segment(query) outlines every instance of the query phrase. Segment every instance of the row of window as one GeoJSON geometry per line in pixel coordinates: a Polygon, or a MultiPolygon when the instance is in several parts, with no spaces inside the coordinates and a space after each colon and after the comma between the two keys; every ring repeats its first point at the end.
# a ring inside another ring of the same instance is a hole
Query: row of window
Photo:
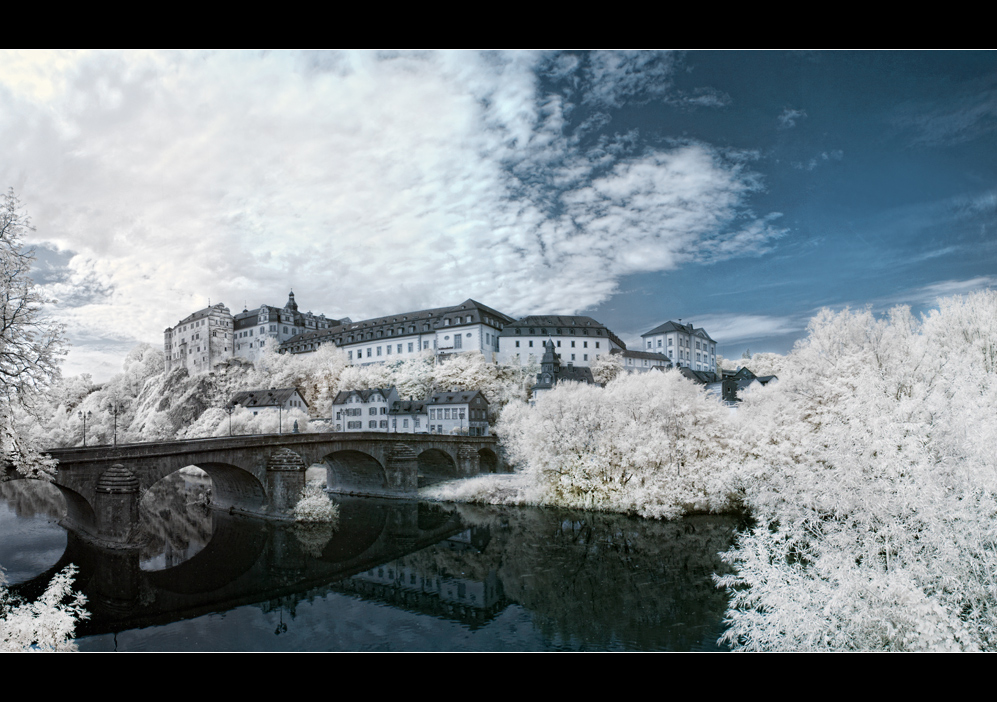
{"type": "MultiPolygon", "coordinates": [[[[397,354],[402,354],[404,344],[370,347],[366,348],[366,357],[371,358],[375,351],[378,357],[382,356],[382,349],[386,350],[384,355],[392,355],[394,349],[397,354]]],[[[409,342],[407,345],[407,353],[413,353],[415,349],[415,342],[409,342]]],[[[364,349],[358,349],[356,352],[356,359],[362,359],[364,349]]],[[[354,350],[348,350],[348,360],[354,360],[354,350]]],[[[429,349],[429,340],[423,343],[423,349],[429,349]]]]}
{"type": "Polygon", "coordinates": [[[465,410],[462,408],[442,408],[438,409],[429,409],[429,419],[432,420],[455,419],[465,419],[465,410]]]}
{"type": "MultiPolygon", "coordinates": [[[[566,333],[559,328],[553,328],[549,331],[551,335],[563,335],[566,333]]],[[[548,335],[548,330],[545,328],[540,328],[538,333],[542,336],[548,335]]],[[[575,328],[569,328],[567,333],[575,336],[576,332],[575,328]]],[[[515,328],[515,336],[521,336],[522,334],[520,328],[515,328]]],[[[536,335],[536,328],[529,328],[529,335],[536,335]]],[[[589,328],[582,328],[582,335],[589,335],[589,328]]],[[[595,329],[596,335],[601,336],[603,331],[602,329],[595,329]]]]}

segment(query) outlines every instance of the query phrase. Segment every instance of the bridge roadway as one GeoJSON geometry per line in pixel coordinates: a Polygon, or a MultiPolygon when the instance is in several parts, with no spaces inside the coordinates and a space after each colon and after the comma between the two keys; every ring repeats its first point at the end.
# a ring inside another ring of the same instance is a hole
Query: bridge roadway
{"type": "Polygon", "coordinates": [[[194,465],[207,472],[213,481],[212,506],[234,512],[288,520],[305,482],[305,470],[315,464],[325,465],[329,490],[342,493],[391,497],[414,497],[419,487],[445,480],[504,470],[495,438],[422,434],[387,434],[368,432],[341,433],[260,435],[48,450],[58,462],[55,482],[67,501],[67,525],[106,546],[127,546],[138,518],[138,504],[145,492],[159,480],[183,467],[194,465]]]}

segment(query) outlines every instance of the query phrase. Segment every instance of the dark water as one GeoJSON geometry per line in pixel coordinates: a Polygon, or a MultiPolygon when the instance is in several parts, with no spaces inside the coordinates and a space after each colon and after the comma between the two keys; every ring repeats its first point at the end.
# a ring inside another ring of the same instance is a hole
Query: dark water
{"type": "Polygon", "coordinates": [[[203,506],[206,485],[174,475],[173,485],[155,487],[143,502],[141,547],[125,552],[100,551],[58,525],[62,500],[53,488],[22,480],[0,485],[0,559],[14,593],[36,596],[56,571],[72,561],[80,568],[77,585],[87,596],[92,617],[76,629],[81,651],[396,651],[717,650],[726,597],[714,587],[711,574],[724,568],[716,554],[728,548],[737,521],[724,517],[695,517],[664,523],[596,513],[541,509],[435,505],[430,503],[337,498],[342,511],[339,526],[308,529],[234,517],[203,506]]]}

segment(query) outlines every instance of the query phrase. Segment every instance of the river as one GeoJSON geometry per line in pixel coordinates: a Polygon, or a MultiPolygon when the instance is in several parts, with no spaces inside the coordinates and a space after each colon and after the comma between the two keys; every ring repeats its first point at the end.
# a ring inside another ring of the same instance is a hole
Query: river
{"type": "Polygon", "coordinates": [[[732,517],[700,516],[665,523],[603,513],[335,497],[342,510],[338,527],[304,528],[233,516],[204,507],[205,483],[176,474],[156,486],[144,497],[136,550],[101,551],[59,525],[63,502],[55,488],[29,480],[0,484],[0,559],[13,593],[34,598],[55,572],[72,562],[80,568],[76,586],[87,595],[91,618],[77,626],[77,644],[84,651],[717,651],[726,599],[710,578],[724,567],[716,554],[728,548],[737,522],[732,517]]]}

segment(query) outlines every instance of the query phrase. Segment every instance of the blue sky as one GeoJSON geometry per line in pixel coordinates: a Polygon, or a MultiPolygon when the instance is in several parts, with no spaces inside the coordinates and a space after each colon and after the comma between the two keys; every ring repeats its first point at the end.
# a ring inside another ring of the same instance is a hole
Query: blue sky
{"type": "Polygon", "coordinates": [[[237,308],[283,303],[291,286],[304,309],[357,319],[474,299],[511,314],[582,313],[603,321],[629,343],[664,320],[681,319],[705,327],[728,357],[750,350],[787,352],[821,306],[929,309],[939,296],[994,286],[997,200],[997,54],[990,52],[598,52],[436,53],[238,52],[32,52],[0,54],[0,140],[6,145],[0,184],[15,188],[36,226],[37,275],[74,344],[65,372],[110,376],[136,342],[162,343],[162,330],[212,300],[237,308]]]}

